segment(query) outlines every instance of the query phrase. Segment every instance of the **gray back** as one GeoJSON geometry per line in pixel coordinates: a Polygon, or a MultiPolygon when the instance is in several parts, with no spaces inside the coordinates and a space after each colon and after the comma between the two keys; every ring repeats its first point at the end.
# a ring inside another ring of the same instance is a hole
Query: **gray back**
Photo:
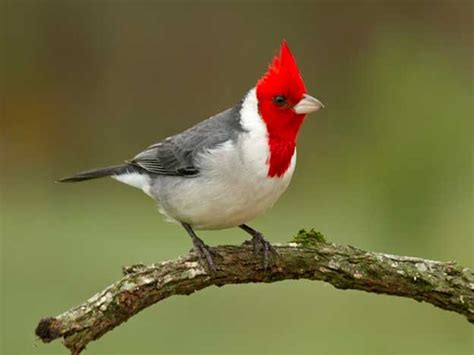
{"type": "Polygon", "coordinates": [[[149,147],[145,150],[134,157],[129,163],[143,169],[147,172],[152,174],[176,176],[192,176],[199,173],[195,160],[197,155],[203,151],[214,147],[229,140],[236,140],[239,134],[244,131],[240,123],[240,111],[242,103],[242,102],[233,107],[215,115],[201,122],[177,135],[169,137],[162,141],[149,147]]]}

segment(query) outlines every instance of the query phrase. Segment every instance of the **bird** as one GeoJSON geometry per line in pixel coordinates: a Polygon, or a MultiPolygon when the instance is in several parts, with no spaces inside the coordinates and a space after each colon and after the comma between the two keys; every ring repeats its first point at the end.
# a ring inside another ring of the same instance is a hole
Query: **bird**
{"type": "Polygon", "coordinates": [[[85,171],[58,180],[58,182],[75,182],[108,177],[141,190],[157,202],[160,212],[167,221],[180,224],[191,238],[193,247],[203,265],[213,272],[217,269],[210,247],[196,234],[195,230],[218,230],[238,227],[251,236],[250,242],[256,254],[261,254],[263,268],[267,268],[271,254],[276,252],[264,235],[247,224],[251,220],[269,210],[286,190],[294,173],[296,161],[296,145],[298,133],[307,115],[324,107],[322,102],[308,94],[298,66],[286,40],[283,41],[264,74],[236,105],[198,123],[190,128],[150,146],[122,164],[85,171]]]}

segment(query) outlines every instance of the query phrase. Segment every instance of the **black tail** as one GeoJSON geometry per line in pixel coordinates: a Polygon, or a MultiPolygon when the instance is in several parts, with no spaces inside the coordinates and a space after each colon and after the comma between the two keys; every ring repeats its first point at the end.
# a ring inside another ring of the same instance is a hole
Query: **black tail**
{"type": "Polygon", "coordinates": [[[78,182],[98,178],[110,176],[123,174],[128,172],[132,172],[136,169],[134,167],[128,164],[119,165],[102,168],[95,169],[82,172],[78,173],[74,175],[57,180],[57,182],[78,182]]]}

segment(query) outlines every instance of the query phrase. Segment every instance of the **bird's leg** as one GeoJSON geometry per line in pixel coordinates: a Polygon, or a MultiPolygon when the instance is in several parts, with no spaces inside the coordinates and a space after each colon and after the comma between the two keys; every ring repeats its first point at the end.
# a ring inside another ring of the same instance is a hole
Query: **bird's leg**
{"type": "Polygon", "coordinates": [[[254,252],[256,255],[261,247],[262,250],[263,264],[264,269],[267,269],[268,265],[270,251],[273,255],[278,255],[277,251],[273,247],[263,236],[262,233],[255,230],[246,224],[239,225],[239,227],[246,232],[252,236],[251,242],[253,246],[254,252]]]}
{"type": "Polygon", "coordinates": [[[197,236],[192,228],[189,224],[182,223],[182,225],[188,233],[192,239],[194,251],[200,256],[201,261],[206,260],[208,268],[213,272],[216,272],[216,268],[209,247],[197,236]]]}

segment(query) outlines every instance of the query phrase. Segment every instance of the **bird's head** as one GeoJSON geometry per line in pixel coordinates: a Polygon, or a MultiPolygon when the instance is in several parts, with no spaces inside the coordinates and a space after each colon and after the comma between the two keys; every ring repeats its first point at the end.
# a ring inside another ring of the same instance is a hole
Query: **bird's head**
{"type": "Polygon", "coordinates": [[[323,107],[322,103],[313,97],[306,94],[306,88],[295,60],[289,49],[287,42],[283,41],[280,47],[279,53],[275,56],[267,71],[258,81],[256,87],[256,93],[259,113],[267,128],[270,147],[272,152],[270,162],[269,176],[279,176],[285,171],[289,164],[289,159],[293,154],[298,132],[306,115],[323,107]]]}
{"type": "Polygon", "coordinates": [[[256,93],[258,101],[259,111],[269,130],[270,135],[274,134],[278,134],[280,130],[298,130],[306,115],[312,112],[319,110],[323,105],[320,101],[306,94],[306,88],[295,60],[289,49],[287,42],[283,41],[281,45],[279,53],[275,56],[266,73],[258,81],[256,87],[256,93]]]}

